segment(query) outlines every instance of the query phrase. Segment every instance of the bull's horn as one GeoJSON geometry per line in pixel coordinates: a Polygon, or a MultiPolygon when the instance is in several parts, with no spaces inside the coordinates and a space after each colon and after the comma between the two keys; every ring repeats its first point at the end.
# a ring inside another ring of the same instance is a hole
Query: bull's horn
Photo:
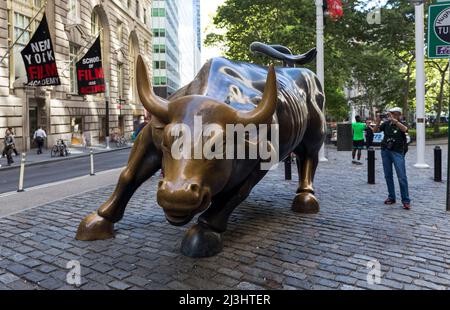
{"type": "Polygon", "coordinates": [[[252,123],[258,125],[264,123],[270,123],[270,119],[273,115],[275,111],[276,107],[277,99],[277,86],[275,70],[273,65],[270,65],[262,99],[255,109],[249,112],[237,111],[237,122],[246,125],[252,123]]]}
{"type": "Polygon", "coordinates": [[[138,93],[142,103],[147,111],[162,121],[168,124],[168,101],[156,96],[153,90],[152,85],[149,80],[146,66],[142,57],[139,54],[137,58],[136,69],[136,75],[137,87],[138,93]]]}

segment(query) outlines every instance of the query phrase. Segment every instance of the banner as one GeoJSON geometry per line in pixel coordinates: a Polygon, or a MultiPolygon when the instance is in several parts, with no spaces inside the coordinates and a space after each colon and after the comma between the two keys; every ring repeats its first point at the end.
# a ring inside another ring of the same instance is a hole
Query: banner
{"type": "Polygon", "coordinates": [[[76,63],[76,67],[78,87],[78,94],[83,95],[101,93],[105,93],[105,86],[104,73],[102,65],[101,50],[100,35],[82,59],[81,59],[76,63]]]}
{"type": "Polygon", "coordinates": [[[344,12],[343,14],[342,1],[340,0],[326,0],[327,2],[327,8],[329,15],[331,19],[336,20],[343,16],[344,12]]]}
{"type": "Polygon", "coordinates": [[[27,74],[28,81],[26,85],[31,86],[41,86],[60,85],[60,80],[57,69],[53,47],[45,14],[44,14],[40,23],[40,24],[29,42],[23,49],[21,53],[27,74]]]}

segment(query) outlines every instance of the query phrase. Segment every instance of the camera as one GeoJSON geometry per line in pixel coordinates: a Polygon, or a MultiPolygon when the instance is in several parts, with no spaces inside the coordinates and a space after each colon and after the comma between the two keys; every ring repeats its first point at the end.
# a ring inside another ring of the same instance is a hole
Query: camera
{"type": "Polygon", "coordinates": [[[395,139],[391,138],[388,138],[386,141],[386,147],[388,150],[392,150],[394,146],[395,142],[395,139]]]}

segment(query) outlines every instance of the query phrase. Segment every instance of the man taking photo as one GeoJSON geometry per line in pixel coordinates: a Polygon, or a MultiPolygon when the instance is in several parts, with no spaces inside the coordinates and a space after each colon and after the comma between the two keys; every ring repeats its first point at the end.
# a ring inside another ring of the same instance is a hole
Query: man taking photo
{"type": "Polygon", "coordinates": [[[408,128],[405,123],[400,121],[402,109],[397,107],[389,110],[387,116],[387,120],[381,124],[381,118],[378,116],[374,132],[384,132],[384,137],[381,143],[381,153],[384,172],[389,195],[388,196],[384,203],[390,205],[396,203],[395,187],[393,177],[393,167],[394,165],[399,183],[403,207],[404,209],[408,210],[411,208],[408,188],[408,182],[406,173],[405,156],[408,148],[406,134],[408,128]]]}

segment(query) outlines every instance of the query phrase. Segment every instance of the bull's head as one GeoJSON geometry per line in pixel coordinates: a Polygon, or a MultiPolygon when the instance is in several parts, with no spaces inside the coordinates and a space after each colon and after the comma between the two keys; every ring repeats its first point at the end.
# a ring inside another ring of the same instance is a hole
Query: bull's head
{"type": "MultiPolygon", "coordinates": [[[[173,125],[184,124],[193,130],[195,116],[201,116],[204,124],[217,124],[214,135],[208,139],[212,139],[221,134],[225,142],[226,124],[241,124],[245,126],[249,124],[270,124],[276,108],[277,94],[276,76],[273,66],[270,67],[263,95],[261,101],[253,111],[239,111],[227,105],[205,96],[192,95],[181,97],[170,102],[156,96],[153,91],[143,59],[139,56],[137,62],[137,71],[138,91],[141,101],[146,109],[156,120],[152,118],[153,138],[156,145],[163,153],[163,160],[164,178],[159,184],[157,195],[158,204],[163,208],[169,223],[176,225],[183,225],[189,222],[195,214],[205,210],[210,205],[212,197],[229,187],[231,182],[238,184],[251,172],[252,168],[247,165],[241,165],[242,170],[236,166],[236,161],[229,159],[199,159],[187,158],[175,159],[171,152],[175,137],[172,134],[173,125]]],[[[197,143],[202,143],[197,139],[192,139],[191,149],[195,149],[197,143]]]]}

